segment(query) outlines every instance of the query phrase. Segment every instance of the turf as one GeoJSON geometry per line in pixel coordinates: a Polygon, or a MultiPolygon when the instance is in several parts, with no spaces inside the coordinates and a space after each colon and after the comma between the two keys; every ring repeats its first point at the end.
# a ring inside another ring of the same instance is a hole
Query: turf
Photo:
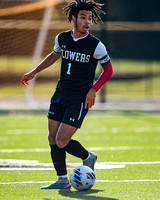
{"type": "MultiPolygon", "coordinates": [[[[95,169],[96,178],[96,182],[94,186],[91,190],[84,192],[78,192],[73,188],[65,190],[41,190],[40,187],[49,183],[56,179],[56,175],[54,170],[45,170],[33,171],[34,167],[27,167],[33,169],[26,171],[21,171],[22,167],[15,167],[18,169],[11,172],[12,167],[8,167],[6,171],[4,167],[0,167],[0,199],[11,200],[35,200],[39,199],[46,200],[69,200],[73,199],[92,200],[151,200],[156,200],[160,199],[160,164],[153,163],[160,160],[160,127],[159,123],[160,119],[160,114],[156,113],[137,113],[89,113],[85,120],[81,129],[76,134],[74,138],[78,140],[88,149],[93,149],[98,156],[98,162],[112,162],[107,165],[123,165],[123,167],[103,169],[95,169]]],[[[0,159],[13,159],[36,160],[42,163],[46,163],[51,162],[47,138],[47,120],[45,115],[28,115],[23,113],[20,115],[0,115],[0,159]],[[10,148],[14,152],[7,152],[10,148]],[[38,148],[43,151],[34,151],[38,148]]],[[[77,158],[67,155],[67,163],[72,162],[81,162],[77,158]]],[[[69,175],[72,170],[68,170],[69,175]]],[[[28,168],[23,166],[23,169],[28,168]]]]}

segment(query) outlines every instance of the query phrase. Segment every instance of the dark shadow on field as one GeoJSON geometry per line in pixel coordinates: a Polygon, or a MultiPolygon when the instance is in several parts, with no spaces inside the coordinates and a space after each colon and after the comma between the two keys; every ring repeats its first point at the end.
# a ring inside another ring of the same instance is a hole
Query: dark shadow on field
{"type": "Polygon", "coordinates": [[[118,200],[118,199],[106,197],[99,197],[98,194],[95,196],[94,195],[90,196],[88,195],[93,194],[95,194],[104,190],[98,190],[92,189],[88,191],[72,191],[69,189],[66,190],[62,189],[60,191],[59,189],[59,194],[66,197],[75,198],[85,200],[118,200]]]}

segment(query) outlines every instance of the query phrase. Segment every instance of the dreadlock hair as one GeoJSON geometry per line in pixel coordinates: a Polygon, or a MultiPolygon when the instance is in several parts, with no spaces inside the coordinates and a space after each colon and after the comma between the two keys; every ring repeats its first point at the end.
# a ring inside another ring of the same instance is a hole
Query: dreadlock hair
{"type": "Polygon", "coordinates": [[[63,9],[65,14],[68,15],[68,20],[71,24],[72,16],[72,15],[76,17],[76,19],[80,10],[88,10],[92,12],[92,23],[93,21],[96,25],[98,20],[100,20],[103,25],[103,22],[100,16],[101,12],[102,14],[106,14],[105,12],[101,10],[101,7],[105,4],[101,4],[94,2],[96,1],[90,0],[74,0],[74,1],[70,3],[65,7],[63,9]]]}

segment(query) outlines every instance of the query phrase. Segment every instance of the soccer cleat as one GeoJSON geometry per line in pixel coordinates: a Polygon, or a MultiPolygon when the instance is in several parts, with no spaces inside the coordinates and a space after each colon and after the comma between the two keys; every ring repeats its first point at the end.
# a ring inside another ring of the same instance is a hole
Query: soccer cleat
{"type": "Polygon", "coordinates": [[[83,165],[90,167],[93,171],[94,169],[95,163],[97,159],[97,155],[95,153],[91,152],[89,152],[90,157],[86,160],[83,160],[83,165]]]}
{"type": "Polygon", "coordinates": [[[68,178],[59,178],[58,180],[53,183],[52,184],[41,187],[41,189],[66,189],[71,187],[71,186],[70,182],[68,178]]]}

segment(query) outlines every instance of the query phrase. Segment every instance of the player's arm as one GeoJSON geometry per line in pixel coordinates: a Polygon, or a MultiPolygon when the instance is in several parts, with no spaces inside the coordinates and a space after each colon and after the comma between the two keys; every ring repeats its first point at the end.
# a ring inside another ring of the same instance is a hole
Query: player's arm
{"type": "Polygon", "coordinates": [[[56,62],[60,57],[61,53],[61,49],[58,42],[58,36],[60,35],[57,35],[55,39],[55,45],[52,53],[49,54],[36,68],[29,72],[23,75],[23,77],[21,79],[21,83],[26,86],[27,85],[29,84],[26,82],[34,78],[35,75],[41,71],[47,68],[56,62]]]}
{"type": "Polygon", "coordinates": [[[60,54],[56,54],[53,52],[49,54],[38,66],[31,71],[23,75],[23,77],[21,79],[21,83],[25,85],[28,85],[27,81],[28,81],[34,78],[36,74],[47,68],[57,61],[60,57],[60,54]]]}
{"type": "Polygon", "coordinates": [[[97,81],[94,83],[92,87],[87,94],[86,98],[85,107],[86,108],[91,108],[95,103],[96,93],[109,79],[112,76],[113,70],[112,66],[111,61],[110,63],[104,66],[103,67],[103,71],[100,75],[97,81]]]}
{"type": "Polygon", "coordinates": [[[113,73],[113,70],[111,62],[110,61],[107,65],[103,66],[102,65],[103,70],[99,77],[98,76],[98,80],[93,84],[92,88],[96,90],[96,92],[109,80],[113,73]]]}
{"type": "Polygon", "coordinates": [[[100,42],[97,47],[95,53],[95,58],[99,60],[102,66],[103,70],[102,72],[95,83],[94,83],[92,87],[87,94],[85,104],[85,108],[91,108],[95,103],[96,93],[109,79],[112,75],[113,74],[113,70],[109,55],[108,54],[104,45],[100,42]],[[102,56],[103,55],[105,56],[102,56]]]}

